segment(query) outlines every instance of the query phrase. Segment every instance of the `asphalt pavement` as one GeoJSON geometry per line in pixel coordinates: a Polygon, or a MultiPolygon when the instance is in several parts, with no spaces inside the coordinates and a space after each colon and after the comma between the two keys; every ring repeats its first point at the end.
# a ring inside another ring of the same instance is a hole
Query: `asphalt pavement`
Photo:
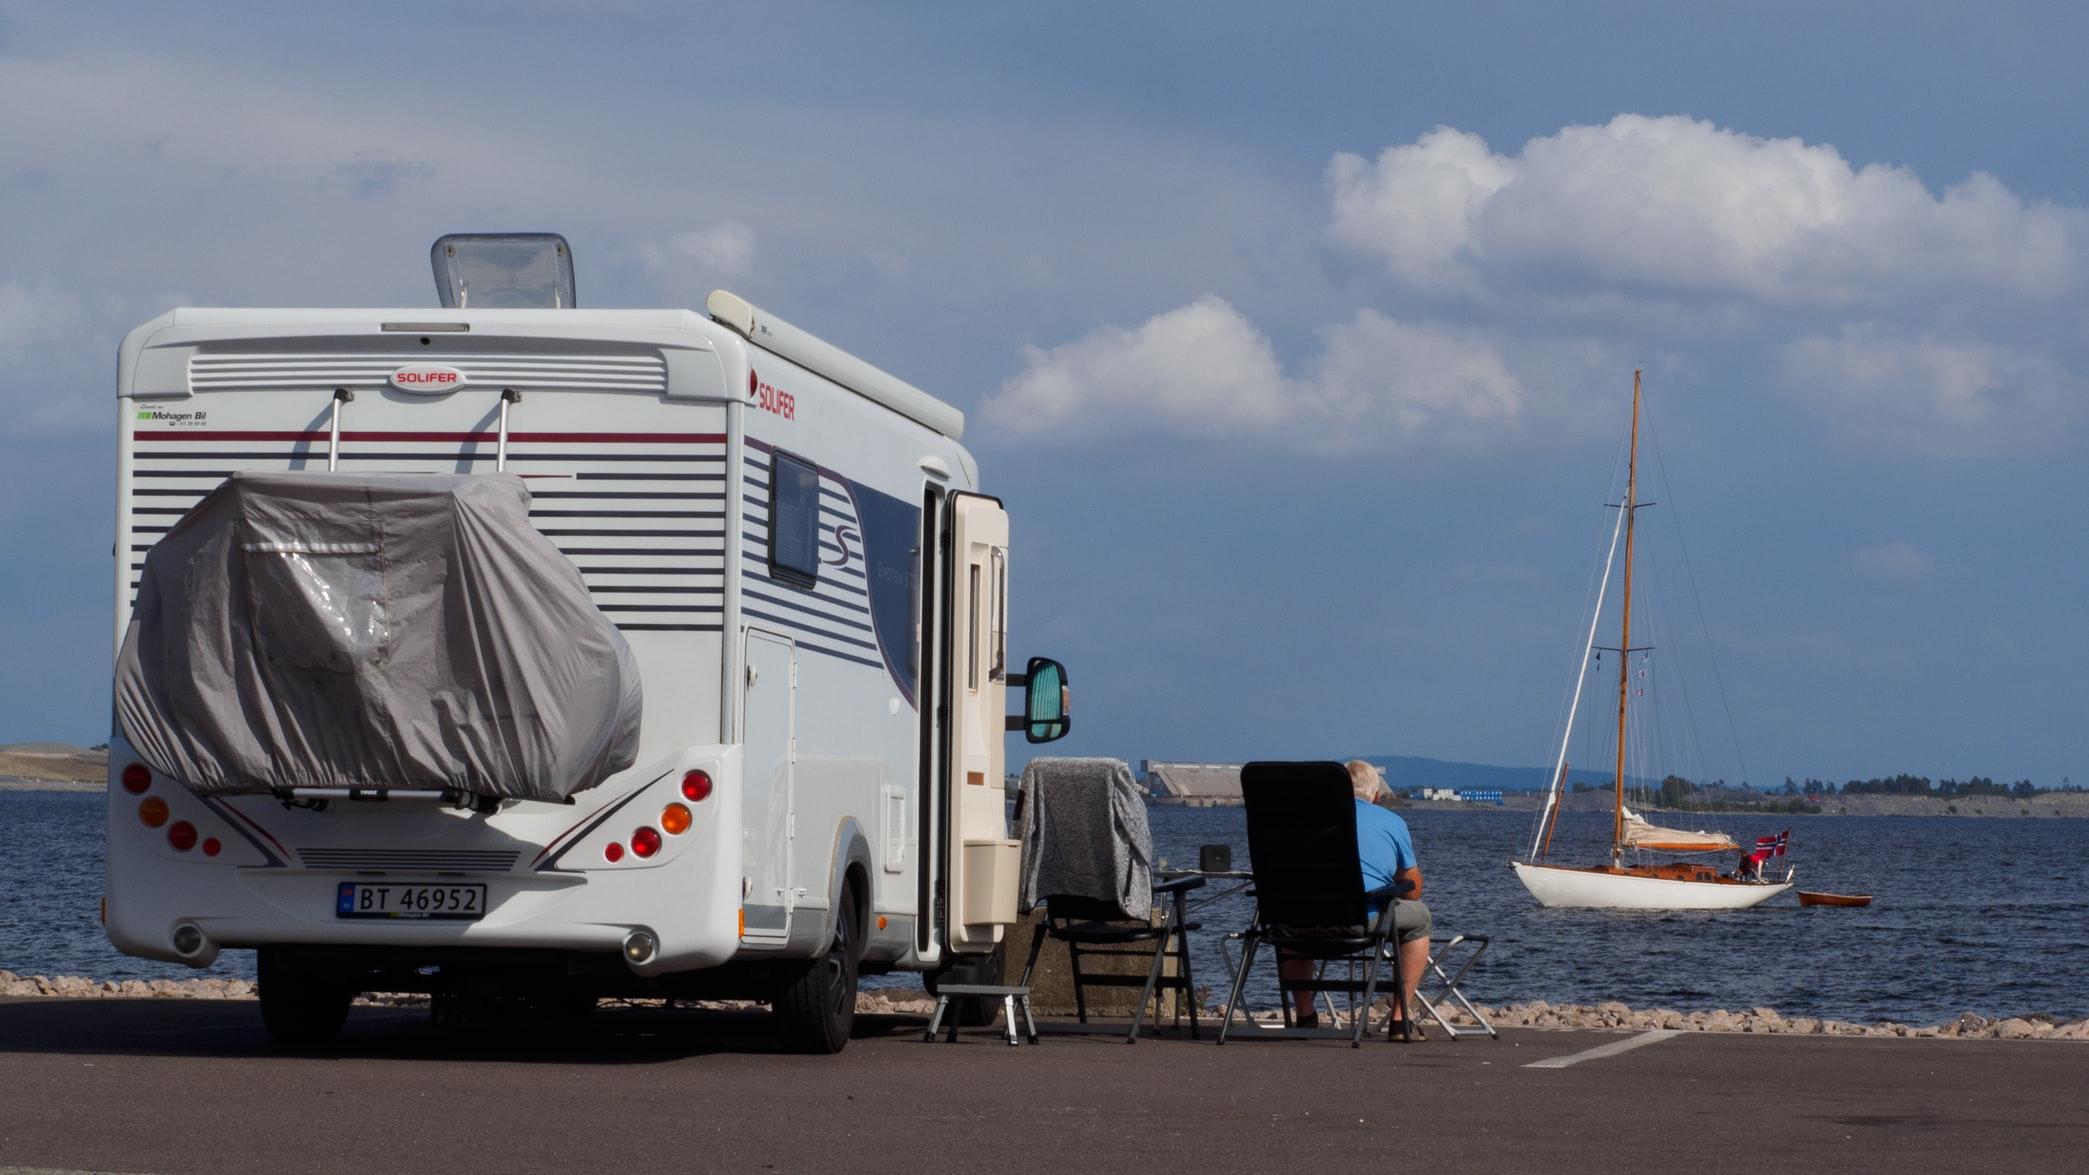
{"type": "Polygon", "coordinates": [[[1008,1047],[990,1030],[967,1030],[956,1044],[922,1042],[922,1017],[860,1017],[857,1039],[834,1058],[777,1054],[760,1015],[606,1009],[574,1023],[443,1027],[419,1009],[357,1008],[337,1048],[323,1057],[283,1056],[269,1044],[252,1001],[0,999],[0,1175],[14,1169],[138,1173],[554,1173],[674,1170],[983,1172],[1415,1170],[1438,1173],[1636,1170],[2079,1172],[2089,1148],[2089,1045],[2065,1042],[1505,1030],[1502,1037],[1418,1042],[1240,1041],[1222,1047],[1171,1035],[1128,1046],[1113,1037],[1047,1034],[1039,1046],[1008,1047]]]}

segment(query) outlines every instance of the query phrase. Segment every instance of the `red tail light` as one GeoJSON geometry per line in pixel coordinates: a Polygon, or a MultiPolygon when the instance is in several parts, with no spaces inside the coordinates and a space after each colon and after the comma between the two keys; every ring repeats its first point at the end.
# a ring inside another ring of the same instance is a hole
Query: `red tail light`
{"type": "Polygon", "coordinates": [[[133,794],[141,794],[149,789],[153,781],[151,771],[143,763],[131,763],[124,768],[120,777],[122,785],[125,789],[133,794]]]}
{"type": "Polygon", "coordinates": [[[686,772],[681,782],[680,789],[685,798],[693,802],[702,801],[712,793],[713,783],[708,773],[700,769],[686,772]]]}
{"type": "Polygon", "coordinates": [[[657,853],[662,844],[661,833],[650,827],[641,827],[631,837],[631,851],[640,858],[649,858],[657,853]]]}
{"type": "Polygon", "coordinates": [[[201,849],[205,856],[214,857],[220,853],[222,847],[220,841],[213,837],[204,839],[201,844],[201,849]]]}
{"type": "Polygon", "coordinates": [[[197,830],[190,822],[183,820],[173,822],[168,828],[167,835],[169,843],[176,851],[185,852],[196,846],[197,840],[197,830]]]}
{"type": "Polygon", "coordinates": [[[604,856],[607,861],[613,863],[620,861],[625,853],[624,846],[619,842],[610,842],[604,848],[604,856]]]}

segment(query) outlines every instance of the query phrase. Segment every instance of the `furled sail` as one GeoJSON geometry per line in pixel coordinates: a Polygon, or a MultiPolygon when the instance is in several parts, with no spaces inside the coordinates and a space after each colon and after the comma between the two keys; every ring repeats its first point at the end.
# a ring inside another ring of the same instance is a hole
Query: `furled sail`
{"type": "Polygon", "coordinates": [[[1693,853],[1735,850],[1740,846],[1730,837],[1723,833],[1672,829],[1653,825],[1628,809],[1625,813],[1623,844],[1627,847],[1653,851],[1684,853],[1693,853]]]}

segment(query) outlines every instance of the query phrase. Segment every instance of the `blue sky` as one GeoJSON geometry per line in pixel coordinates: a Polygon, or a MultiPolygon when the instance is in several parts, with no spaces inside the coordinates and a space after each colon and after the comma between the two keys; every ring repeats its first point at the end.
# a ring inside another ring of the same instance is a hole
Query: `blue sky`
{"type": "Polygon", "coordinates": [[[1016,512],[1018,652],[1061,656],[1076,683],[1076,753],[1219,759],[1385,752],[1523,765],[1546,761],[1570,673],[1635,363],[1644,365],[1666,484],[1645,528],[1658,560],[1686,541],[1695,581],[1661,570],[1680,649],[1723,679],[1735,740],[1710,677],[1690,684],[1705,748],[1691,772],[1759,782],[1897,773],[2089,782],[2084,461],[2089,417],[2089,166],[2083,160],[2089,18],[2072,5],[1320,5],[1008,5],[979,16],[932,4],[525,3],[0,7],[0,587],[0,741],[106,737],[113,353],[124,330],[172,305],[432,304],[426,244],[447,230],[555,228],[572,239],[587,303],[694,306],[719,285],[804,324],[962,407],[988,483],[1016,512]]]}

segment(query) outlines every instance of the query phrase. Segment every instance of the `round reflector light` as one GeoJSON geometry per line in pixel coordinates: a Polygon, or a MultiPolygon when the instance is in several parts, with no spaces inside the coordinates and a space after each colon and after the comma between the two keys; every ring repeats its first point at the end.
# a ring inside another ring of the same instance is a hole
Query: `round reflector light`
{"type": "Polygon", "coordinates": [[[214,857],[220,853],[222,847],[220,841],[214,837],[203,839],[200,847],[205,856],[214,857]]]}
{"type": "Polygon", "coordinates": [[[175,928],[172,937],[172,944],[178,954],[186,958],[195,956],[203,950],[206,940],[200,928],[191,923],[183,923],[175,928]]]}
{"type": "Polygon", "coordinates": [[[691,811],[681,803],[669,803],[663,810],[660,817],[660,824],[663,830],[671,835],[678,835],[688,830],[692,822],[691,811]]]}
{"type": "Polygon", "coordinates": [[[628,961],[635,965],[642,965],[652,959],[659,950],[658,938],[650,932],[642,929],[636,929],[627,934],[624,943],[624,952],[628,961]]]}
{"type": "Polygon", "coordinates": [[[195,847],[198,838],[196,828],[188,821],[180,820],[169,826],[167,832],[168,842],[176,851],[185,852],[195,847]]]}
{"type": "Polygon", "coordinates": [[[748,384],[748,393],[751,399],[757,394],[759,383],[758,374],[754,369],[750,368],[748,384]]]}
{"type": "Polygon", "coordinates": [[[680,786],[681,791],[685,798],[693,802],[699,802],[707,798],[712,793],[713,783],[709,774],[699,768],[685,773],[680,786]]]}
{"type": "Polygon", "coordinates": [[[158,828],[165,824],[170,816],[169,808],[164,799],[153,795],[141,802],[138,813],[140,819],[147,827],[158,828]]]}
{"type": "Polygon", "coordinates": [[[641,827],[633,833],[630,844],[631,850],[639,858],[649,858],[657,853],[662,843],[661,833],[650,827],[641,827]]]}
{"type": "Polygon", "coordinates": [[[148,790],[153,782],[150,770],[143,763],[131,763],[125,767],[121,773],[121,782],[125,789],[134,794],[141,794],[148,790]]]}
{"type": "Polygon", "coordinates": [[[613,863],[620,861],[624,855],[625,849],[621,842],[611,842],[604,846],[604,856],[607,861],[613,863]]]}

